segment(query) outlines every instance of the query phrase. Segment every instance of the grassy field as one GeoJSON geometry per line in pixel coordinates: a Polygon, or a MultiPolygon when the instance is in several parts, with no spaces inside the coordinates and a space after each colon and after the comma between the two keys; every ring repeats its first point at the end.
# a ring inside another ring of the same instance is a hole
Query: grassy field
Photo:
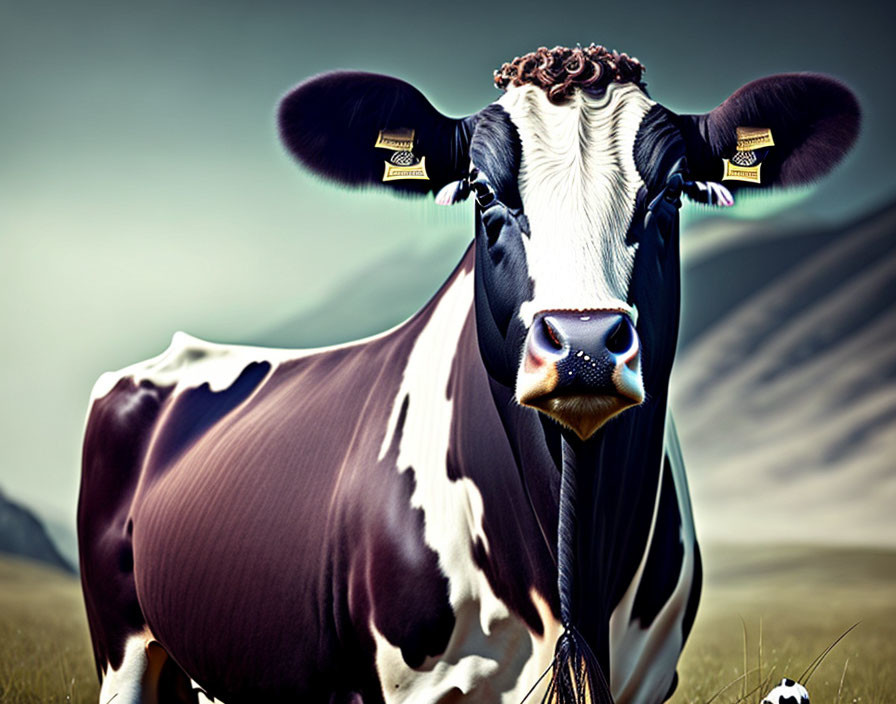
{"type": "Polygon", "coordinates": [[[76,577],[26,561],[4,557],[0,561],[0,701],[4,704],[47,704],[61,702],[97,703],[98,689],[79,582],[76,577]]]}
{"type": "MultiPolygon", "coordinates": [[[[856,621],[860,625],[838,644],[807,683],[814,704],[880,704],[896,701],[896,552],[825,548],[716,546],[705,551],[707,570],[704,595],[693,633],[680,664],[680,685],[673,704],[706,704],[726,683],[735,682],[714,700],[714,704],[757,703],[766,689],[750,693],[762,679],[777,682],[786,675],[797,679],[820,652],[856,621]],[[744,626],[747,632],[746,663],[748,677],[738,680],[744,670],[744,626]]],[[[97,689],[79,584],[75,578],[22,561],[5,558],[0,559],[0,700],[3,704],[73,702],[96,703],[97,689]]]]}
{"type": "Polygon", "coordinates": [[[680,661],[680,688],[671,701],[675,704],[705,703],[724,686],[743,675],[745,651],[747,677],[737,681],[715,699],[714,703],[759,702],[769,687],[750,693],[764,679],[776,684],[785,676],[798,679],[817,655],[853,624],[860,623],[827,656],[806,685],[813,704],[883,704],[896,701],[896,553],[890,551],[824,548],[716,546],[706,550],[704,594],[693,632],[680,661]]]}

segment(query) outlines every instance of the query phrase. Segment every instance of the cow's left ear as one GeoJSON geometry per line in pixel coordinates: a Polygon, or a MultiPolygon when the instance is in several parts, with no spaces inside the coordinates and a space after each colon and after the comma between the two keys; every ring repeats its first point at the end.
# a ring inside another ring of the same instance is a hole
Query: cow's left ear
{"type": "Polygon", "coordinates": [[[818,74],[781,74],[757,80],[742,87],[711,112],[700,115],[681,115],[680,125],[687,147],[689,167],[693,178],[708,181],[722,181],[732,190],[748,184],[763,186],[791,186],[809,183],[830,171],[852,147],[858,134],[861,116],[858,101],[852,92],[836,80],[818,74]]]}
{"type": "Polygon", "coordinates": [[[278,113],[280,135],[286,147],[305,166],[322,176],[350,186],[381,185],[402,193],[421,194],[438,191],[447,184],[464,177],[469,169],[468,149],[474,118],[455,119],[444,116],[417,89],[405,82],[388,76],[360,72],[338,71],[317,76],[297,86],[282,99],[278,113]]]}

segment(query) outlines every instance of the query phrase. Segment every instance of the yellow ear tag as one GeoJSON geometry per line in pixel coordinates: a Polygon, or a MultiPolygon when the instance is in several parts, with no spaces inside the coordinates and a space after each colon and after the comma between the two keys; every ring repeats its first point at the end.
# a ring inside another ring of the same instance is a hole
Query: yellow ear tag
{"type": "Polygon", "coordinates": [[[761,163],[751,167],[741,167],[733,164],[727,159],[723,159],[724,168],[724,172],[721,180],[736,180],[754,183],[758,184],[761,183],[760,173],[761,163]]]}
{"type": "Polygon", "coordinates": [[[769,128],[743,127],[738,126],[736,130],[737,141],[735,153],[731,159],[723,159],[724,171],[722,180],[736,180],[759,184],[761,180],[760,174],[761,160],[769,148],[775,145],[769,128]],[[757,154],[757,150],[764,150],[761,155],[757,154]]]}
{"type": "Polygon", "coordinates": [[[387,130],[380,130],[374,147],[379,148],[388,149],[394,151],[402,151],[411,152],[413,149],[415,130],[404,128],[403,129],[387,130]]]}
{"type": "Polygon", "coordinates": [[[386,182],[398,180],[429,180],[425,166],[425,157],[417,158],[413,153],[415,130],[406,128],[390,130],[380,130],[374,147],[391,150],[393,152],[386,163],[382,182],[386,182]]]}
{"type": "Polygon", "coordinates": [[[385,182],[406,179],[429,180],[425,166],[425,157],[422,157],[418,163],[410,165],[396,165],[385,161],[385,169],[382,181],[385,182]]]}
{"type": "Polygon", "coordinates": [[[737,142],[736,149],[741,152],[754,151],[763,148],[774,146],[774,143],[770,128],[738,127],[736,129],[737,142]]]}

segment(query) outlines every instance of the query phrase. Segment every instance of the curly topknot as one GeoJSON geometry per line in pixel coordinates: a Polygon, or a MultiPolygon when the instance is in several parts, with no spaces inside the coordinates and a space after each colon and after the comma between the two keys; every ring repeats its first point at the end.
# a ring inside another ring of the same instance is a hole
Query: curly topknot
{"type": "Polygon", "coordinates": [[[587,47],[566,48],[558,46],[552,49],[542,47],[510,62],[504,63],[500,69],[495,71],[494,82],[498,88],[506,90],[509,85],[517,86],[525,84],[532,84],[545,90],[550,101],[556,104],[563,103],[577,87],[593,91],[601,90],[611,83],[634,83],[643,90],[645,86],[641,79],[645,69],[636,58],[608,50],[602,46],[592,44],[587,47]]]}

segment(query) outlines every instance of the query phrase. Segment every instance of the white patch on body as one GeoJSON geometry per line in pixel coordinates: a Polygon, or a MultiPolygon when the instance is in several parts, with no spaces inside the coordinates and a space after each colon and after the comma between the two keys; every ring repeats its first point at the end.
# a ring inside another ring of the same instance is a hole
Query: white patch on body
{"type": "Polygon", "coordinates": [[[211,391],[219,391],[229,388],[248,365],[254,362],[267,362],[271,364],[270,374],[280,363],[335,350],[359,346],[388,335],[406,325],[405,321],[390,329],[362,339],[325,347],[298,349],[287,349],[212,343],[179,331],[174,333],[169,347],[158,356],[142,361],[119,370],[102,374],[93,387],[90,403],[107,395],[122,378],[131,377],[137,385],[145,379],[158,386],[176,385],[173,394],[208,383],[211,391]]]}
{"type": "Polygon", "coordinates": [[[177,386],[175,392],[208,383],[212,392],[229,388],[249,363],[268,361],[274,366],[287,356],[285,351],[246,346],[217,344],[201,340],[182,332],[175,332],[168,348],[158,356],[129,366],[117,371],[104,373],[95,384],[91,397],[92,401],[107,395],[121,378],[131,377],[137,385],[146,379],[157,386],[177,386]]]}
{"type": "Polygon", "coordinates": [[[142,700],[142,681],[148,667],[149,661],[146,651],[147,640],[143,634],[130,636],[126,641],[124,655],[120,667],[116,670],[107,667],[103,677],[99,698],[99,704],[106,704],[113,700],[117,704],[140,704],[142,700]]]}
{"type": "Polygon", "coordinates": [[[142,632],[129,636],[126,640],[121,664],[118,669],[113,669],[107,665],[104,670],[99,697],[99,704],[155,704],[158,700],[158,682],[162,667],[168,656],[155,641],[147,627],[142,632]]]}
{"type": "Polygon", "coordinates": [[[630,585],[612,614],[610,620],[610,685],[616,704],[661,701],[671,685],[682,646],[682,624],[694,578],[696,538],[684,465],[672,417],[670,412],[666,419],[665,438],[665,455],[669,457],[681,521],[681,538],[683,545],[683,558],[678,580],[672,594],[647,629],[641,628],[640,623],[632,620],[632,608],[642,579],[654,534],[662,484],[662,462],[659,467],[659,478],[652,522],[644,554],[630,585]]]}
{"type": "Polygon", "coordinates": [[[400,473],[413,466],[416,486],[410,504],[424,513],[424,541],[438,555],[439,565],[449,583],[449,600],[457,621],[444,653],[428,660],[417,670],[407,667],[400,650],[391,644],[376,628],[372,619],[370,626],[376,643],[376,666],[386,702],[436,702],[462,694],[471,702],[511,702],[518,704],[551,661],[554,644],[561,631],[547,604],[536,594],[531,595],[546,628],[543,637],[537,637],[493,592],[484,573],[476,567],[471,554],[471,544],[478,538],[489,549],[482,525],[483,501],[477,486],[466,477],[454,482],[448,478],[445,465],[450,436],[453,404],[445,395],[457,346],[473,302],[473,274],[461,272],[443,295],[409,355],[380,450],[382,460],[392,445],[404,397],[409,397],[397,462],[400,473]]]}
{"type": "Polygon", "coordinates": [[[518,132],[522,148],[519,188],[532,236],[523,238],[530,276],[534,282],[534,297],[521,306],[519,317],[528,328],[537,312],[552,310],[631,309],[626,302],[637,246],[625,244],[638,192],[643,183],[634,160],[634,143],[642,120],[654,103],[634,84],[611,84],[600,98],[579,90],[563,105],[552,104],[541,89],[530,85],[511,88],[497,102],[509,115],[518,132]]]}
{"type": "Polygon", "coordinates": [[[224,704],[222,700],[216,699],[207,693],[202,686],[192,679],[190,679],[190,687],[196,697],[198,704],[224,704]]]}

